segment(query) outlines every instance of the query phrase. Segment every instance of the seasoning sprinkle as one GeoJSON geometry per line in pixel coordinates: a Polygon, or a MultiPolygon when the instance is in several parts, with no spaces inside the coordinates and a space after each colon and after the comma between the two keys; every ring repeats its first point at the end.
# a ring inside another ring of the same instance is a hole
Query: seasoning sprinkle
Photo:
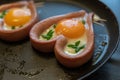
{"type": "Polygon", "coordinates": [[[52,28],[56,28],[57,24],[53,24],[52,26],[54,27],[52,28]]]}
{"type": "Polygon", "coordinates": [[[5,14],[6,16],[6,11],[4,11],[0,14],[0,18],[4,18],[5,14]]]}
{"type": "Polygon", "coordinates": [[[49,30],[49,32],[45,35],[40,35],[45,39],[50,40],[52,38],[54,31],[53,30],[49,30]]]}
{"type": "Polygon", "coordinates": [[[69,47],[74,49],[76,53],[78,52],[85,47],[85,45],[79,46],[80,45],[80,41],[76,41],[78,42],[75,42],[75,44],[71,44],[67,45],[69,47]]]}
{"type": "Polygon", "coordinates": [[[82,20],[82,23],[85,24],[86,23],[85,20],[82,20]]]}

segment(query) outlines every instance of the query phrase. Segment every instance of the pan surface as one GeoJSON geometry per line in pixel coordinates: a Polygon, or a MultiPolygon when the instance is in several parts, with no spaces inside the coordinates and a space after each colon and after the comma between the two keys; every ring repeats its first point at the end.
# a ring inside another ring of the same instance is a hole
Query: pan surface
{"type": "Polygon", "coordinates": [[[70,80],[83,79],[94,72],[102,66],[111,56],[115,50],[118,43],[119,33],[119,27],[115,17],[112,12],[112,11],[109,10],[109,8],[99,1],[97,0],[86,0],[88,1],[82,0],[57,0],[51,0],[47,1],[39,2],[39,0],[36,0],[36,5],[37,11],[39,15],[40,20],[53,16],[67,13],[84,9],[85,10],[88,12],[93,12],[102,18],[107,20],[106,22],[102,22],[103,26],[95,24],[94,25],[95,42],[95,46],[94,53],[92,58],[89,62],[82,66],[76,69],[68,69],[64,67],[60,64],[57,61],[54,55],[54,53],[50,53],[50,55],[44,55],[40,52],[38,52],[32,48],[31,44],[28,38],[22,41],[18,42],[11,43],[0,40],[0,80],[70,80]]]}

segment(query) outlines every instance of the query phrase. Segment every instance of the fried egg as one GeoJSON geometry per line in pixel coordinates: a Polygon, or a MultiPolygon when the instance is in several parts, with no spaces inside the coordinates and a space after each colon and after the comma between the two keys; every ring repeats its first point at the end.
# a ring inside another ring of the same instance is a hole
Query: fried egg
{"type": "Polygon", "coordinates": [[[3,29],[8,30],[16,29],[21,27],[30,21],[31,18],[31,14],[30,9],[26,8],[28,7],[23,7],[21,8],[12,8],[7,10],[5,16],[3,18],[4,23],[3,28],[3,29]]]}
{"type": "MultiPolygon", "coordinates": [[[[53,26],[50,27],[41,34],[44,35],[48,34],[48,32],[52,29],[54,32],[51,38],[52,39],[56,37],[57,36],[62,35],[66,37],[68,41],[65,47],[64,48],[64,52],[67,54],[72,55],[76,55],[80,53],[80,52],[84,50],[84,48],[87,43],[86,27],[87,26],[86,22],[86,18],[83,17],[82,19],[81,17],[79,18],[65,19],[60,21],[57,23],[55,28],[51,27],[53,26]],[[80,50],[77,51],[77,48],[80,50]],[[80,47],[82,49],[79,49],[80,47]]],[[[40,37],[40,40],[44,40],[46,39],[41,36],[40,37]]]]}
{"type": "Polygon", "coordinates": [[[68,41],[64,49],[64,51],[66,54],[73,55],[80,54],[78,53],[84,49],[85,48],[82,48],[82,46],[86,47],[85,46],[87,43],[87,39],[85,25],[85,20],[81,18],[71,18],[73,19],[69,19],[63,20],[58,23],[56,29],[55,27],[56,34],[60,35],[58,34],[60,34],[64,35],[67,39],[68,41]],[[78,52],[77,49],[78,48],[80,48],[81,46],[81,48],[78,52]],[[75,43],[80,42],[77,44],[75,43]]]}

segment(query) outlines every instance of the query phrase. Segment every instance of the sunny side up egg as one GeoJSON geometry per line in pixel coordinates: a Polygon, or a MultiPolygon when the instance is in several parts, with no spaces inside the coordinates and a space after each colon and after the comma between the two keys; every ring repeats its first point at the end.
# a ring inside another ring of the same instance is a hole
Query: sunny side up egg
{"type": "Polygon", "coordinates": [[[6,10],[4,14],[5,14],[3,18],[4,23],[3,28],[5,30],[11,30],[19,28],[26,24],[26,23],[30,21],[31,17],[31,13],[29,9],[27,7],[23,7],[21,8],[14,8],[7,10],[6,10]]]}
{"type": "Polygon", "coordinates": [[[66,37],[68,41],[65,47],[64,48],[64,52],[67,54],[72,55],[76,55],[80,53],[80,51],[84,50],[85,46],[87,43],[86,27],[88,25],[84,22],[86,22],[86,19],[84,18],[73,18],[71,19],[65,19],[60,21],[56,24],[51,25],[48,29],[43,32],[39,39],[42,40],[50,40],[60,35],[62,35],[66,37]]]}

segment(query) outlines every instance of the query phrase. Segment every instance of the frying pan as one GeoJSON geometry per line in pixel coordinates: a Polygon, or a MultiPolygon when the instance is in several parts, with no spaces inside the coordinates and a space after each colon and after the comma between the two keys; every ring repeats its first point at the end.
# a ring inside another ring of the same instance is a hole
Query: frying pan
{"type": "MultiPolygon", "coordinates": [[[[76,79],[80,80],[85,78],[97,70],[109,59],[116,49],[117,45],[118,45],[119,33],[119,28],[118,23],[114,15],[110,9],[105,5],[99,1],[97,0],[51,0],[42,0],[44,1],[35,0],[36,4],[37,11],[39,15],[40,20],[42,20],[48,17],[50,17],[56,15],[63,14],[71,12],[76,11],[83,9],[87,11],[88,12],[93,12],[102,18],[108,20],[105,22],[100,22],[104,25],[103,26],[95,24],[94,23],[95,43],[95,47],[92,59],[87,63],[80,67],[75,69],[69,69],[64,67],[60,64],[57,61],[54,55],[54,53],[50,53],[49,55],[43,55],[42,52],[39,52],[33,49],[32,47],[28,37],[25,40],[17,42],[11,43],[0,40],[0,80],[76,80],[76,79]]],[[[8,3],[12,1],[7,1],[7,2],[2,0],[0,4],[4,3],[8,3]]],[[[14,1],[16,0],[12,0],[14,1]]]]}

